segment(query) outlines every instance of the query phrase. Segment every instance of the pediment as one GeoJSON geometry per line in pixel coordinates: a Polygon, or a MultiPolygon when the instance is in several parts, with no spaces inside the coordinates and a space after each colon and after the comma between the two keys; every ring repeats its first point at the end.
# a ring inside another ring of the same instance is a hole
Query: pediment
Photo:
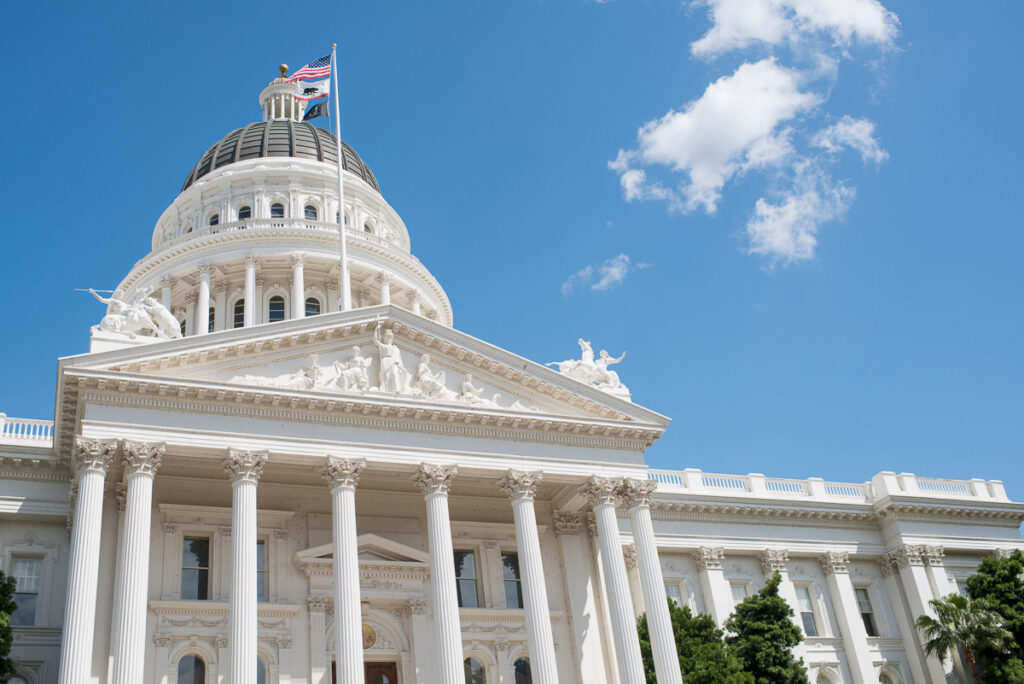
{"type": "Polygon", "coordinates": [[[652,429],[660,434],[669,421],[659,414],[477,339],[392,306],[380,306],[149,344],[144,346],[62,359],[62,375],[95,376],[95,383],[132,383],[163,391],[235,400],[275,401],[275,397],[294,403],[299,396],[320,406],[386,405],[407,407],[403,411],[449,414],[462,411],[513,416],[532,424],[542,424],[551,417],[626,422],[652,429]]]}
{"type": "MultiPolygon", "coordinates": [[[[358,555],[360,562],[429,564],[429,554],[420,550],[384,537],[370,533],[358,535],[357,541],[358,555]]],[[[327,543],[296,552],[295,559],[300,566],[305,564],[322,562],[333,559],[333,543],[327,543]]]]}

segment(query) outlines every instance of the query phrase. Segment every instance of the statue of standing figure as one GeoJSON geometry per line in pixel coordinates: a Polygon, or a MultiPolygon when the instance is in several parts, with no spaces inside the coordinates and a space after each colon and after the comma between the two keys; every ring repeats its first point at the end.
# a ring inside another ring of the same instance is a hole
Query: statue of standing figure
{"type": "Polygon", "coordinates": [[[176,339],[182,337],[178,321],[161,303],[150,296],[151,288],[141,288],[137,290],[133,299],[129,302],[112,295],[106,298],[98,294],[95,290],[90,288],[88,291],[99,301],[107,305],[110,310],[94,329],[125,335],[131,340],[137,337],[136,332],[148,331],[160,339],[176,339]]]}
{"type": "Polygon", "coordinates": [[[400,349],[394,342],[394,335],[392,329],[384,329],[379,321],[374,331],[374,341],[378,349],[380,362],[379,375],[379,391],[397,394],[404,394],[408,392],[410,376],[403,363],[400,349]]]}

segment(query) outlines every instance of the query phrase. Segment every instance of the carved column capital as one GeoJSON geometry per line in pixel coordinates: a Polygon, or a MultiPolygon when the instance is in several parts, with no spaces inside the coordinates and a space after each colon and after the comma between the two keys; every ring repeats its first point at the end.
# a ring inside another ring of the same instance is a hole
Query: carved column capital
{"type": "Polygon", "coordinates": [[[596,476],[592,476],[585,485],[581,488],[580,492],[590,500],[591,505],[595,506],[602,505],[609,505],[616,506],[620,483],[615,479],[596,476]]]}
{"type": "Polygon", "coordinates": [[[158,284],[161,288],[173,288],[176,281],[173,277],[168,276],[160,280],[158,284]]]}
{"type": "Polygon", "coordinates": [[[290,264],[293,266],[300,265],[304,264],[306,256],[302,253],[290,253],[289,258],[290,264]]]}
{"type": "Polygon", "coordinates": [[[191,305],[195,305],[197,298],[196,293],[191,292],[186,295],[186,304],[191,305]]]}
{"type": "Polygon", "coordinates": [[[577,534],[582,523],[581,516],[578,514],[557,510],[553,512],[554,527],[556,534],[562,535],[567,534],[577,534]]]}
{"type": "Polygon", "coordinates": [[[840,574],[848,574],[849,552],[830,551],[823,554],[820,558],[821,565],[825,575],[840,574]]]}
{"type": "Polygon", "coordinates": [[[511,500],[515,501],[527,499],[532,500],[535,495],[537,487],[542,480],[542,473],[538,471],[536,472],[530,472],[514,470],[510,470],[498,481],[498,486],[509,494],[511,500]]]}
{"type": "Polygon", "coordinates": [[[439,465],[422,463],[418,472],[413,477],[413,482],[421,487],[425,494],[447,494],[450,488],[452,480],[457,473],[457,467],[453,465],[439,465]]]}
{"type": "Polygon", "coordinates": [[[390,276],[385,272],[381,271],[375,276],[375,280],[378,284],[382,285],[385,283],[390,283],[391,281],[390,276]]]}
{"type": "Polygon", "coordinates": [[[258,265],[259,261],[258,257],[254,255],[248,255],[243,258],[243,262],[246,267],[250,266],[254,266],[258,265]]]}
{"type": "Polygon", "coordinates": [[[598,530],[595,517],[592,511],[585,514],[585,523],[589,537],[596,540],[598,536],[598,530]]]}
{"type": "Polygon", "coordinates": [[[359,459],[352,460],[333,456],[329,456],[321,471],[321,475],[330,485],[332,489],[339,487],[346,487],[355,488],[358,482],[359,476],[366,466],[365,460],[359,459]]]}
{"type": "Polygon", "coordinates": [[[913,566],[922,566],[925,564],[924,553],[924,546],[916,544],[904,544],[888,555],[894,564],[901,568],[913,566]]]}
{"type": "Polygon", "coordinates": [[[658,485],[657,481],[632,479],[624,479],[619,489],[619,493],[629,508],[644,506],[649,507],[651,502],[651,498],[658,485]]]}
{"type": "Polygon", "coordinates": [[[787,572],[786,564],[789,559],[789,552],[787,549],[773,548],[767,548],[762,551],[760,560],[762,569],[765,575],[772,575],[776,572],[787,572]]]}
{"type": "Polygon", "coordinates": [[[234,482],[245,481],[258,482],[262,475],[263,468],[268,458],[267,451],[246,451],[232,448],[228,450],[228,455],[223,464],[226,472],[233,476],[234,482]]]}
{"type": "Polygon", "coordinates": [[[78,436],[74,440],[72,455],[72,463],[76,472],[80,473],[90,471],[99,472],[105,475],[118,453],[118,439],[91,439],[78,436]]]}
{"type": "Polygon", "coordinates": [[[125,440],[122,445],[121,460],[129,475],[142,474],[155,475],[161,464],[166,451],[165,443],[144,443],[125,440]]]}
{"type": "Polygon", "coordinates": [[[698,570],[719,570],[723,568],[724,554],[724,547],[711,547],[701,546],[695,552],[695,559],[698,570]]]}
{"type": "Polygon", "coordinates": [[[326,612],[328,606],[330,601],[330,598],[326,596],[307,596],[307,602],[308,610],[311,612],[326,612]]]}
{"type": "Polygon", "coordinates": [[[923,555],[927,565],[935,567],[943,567],[944,547],[940,545],[923,545],[923,555]]]}
{"type": "Polygon", "coordinates": [[[208,277],[212,275],[214,270],[214,266],[209,264],[203,263],[198,266],[197,269],[200,275],[208,277]]]}
{"type": "Polygon", "coordinates": [[[427,609],[427,602],[422,599],[411,599],[406,602],[406,607],[410,615],[417,616],[426,615],[427,609]]]}

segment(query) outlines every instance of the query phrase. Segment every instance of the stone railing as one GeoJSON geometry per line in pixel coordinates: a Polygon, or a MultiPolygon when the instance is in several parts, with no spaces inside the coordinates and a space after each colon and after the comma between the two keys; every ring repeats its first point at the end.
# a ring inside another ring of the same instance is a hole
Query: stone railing
{"type": "MultiPolygon", "coordinates": [[[[311,231],[337,234],[339,224],[335,223],[296,218],[264,218],[260,219],[247,219],[210,226],[205,226],[160,243],[160,248],[168,248],[190,240],[216,234],[245,230],[283,230],[307,232],[311,231]]],[[[373,233],[347,228],[346,233],[348,239],[376,244],[394,249],[401,249],[398,244],[373,233]]]]}
{"type": "Polygon", "coordinates": [[[660,492],[786,499],[868,504],[888,496],[915,496],[919,497],[976,499],[994,501],[1009,501],[1001,481],[976,479],[968,480],[956,480],[921,477],[908,473],[883,472],[876,475],[871,482],[861,484],[824,481],[820,478],[796,479],[766,477],[762,474],[737,475],[709,473],[693,468],[680,471],[650,469],[648,478],[658,482],[660,492]]]}
{"type": "Polygon", "coordinates": [[[0,413],[0,444],[24,444],[38,446],[52,446],[53,432],[53,421],[32,419],[16,418],[8,417],[5,413],[0,413]]]}

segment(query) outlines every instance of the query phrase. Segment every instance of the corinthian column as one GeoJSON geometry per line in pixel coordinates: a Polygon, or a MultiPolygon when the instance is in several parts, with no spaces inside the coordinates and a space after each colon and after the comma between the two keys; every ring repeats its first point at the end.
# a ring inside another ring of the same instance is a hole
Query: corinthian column
{"type": "Polygon", "coordinates": [[[355,491],[359,476],[365,466],[365,461],[329,457],[322,471],[323,477],[330,483],[332,496],[333,550],[335,573],[335,621],[338,682],[363,682],[364,674],[360,597],[360,587],[355,502],[355,491]]]}
{"type": "Polygon", "coordinates": [[[225,470],[233,477],[232,518],[231,542],[232,546],[232,576],[229,611],[230,666],[228,683],[236,684],[249,684],[256,681],[257,641],[257,504],[256,495],[257,485],[268,457],[266,451],[244,451],[229,448],[224,464],[225,470]]]}
{"type": "Polygon", "coordinates": [[[607,598],[611,615],[613,637],[621,684],[645,684],[638,634],[632,611],[630,593],[616,515],[618,484],[615,480],[593,476],[581,492],[591,500],[598,530],[598,542],[602,556],[607,598]]]}
{"type": "Polygon", "coordinates": [[[196,334],[201,335],[209,334],[210,284],[210,279],[213,268],[205,264],[199,266],[200,280],[198,291],[198,301],[197,305],[195,326],[196,334]]]}
{"type": "Polygon", "coordinates": [[[534,506],[534,499],[536,488],[542,478],[542,474],[510,470],[499,482],[499,486],[508,492],[512,502],[519,556],[532,677],[539,684],[557,684],[558,678],[545,580],[534,506]]]}
{"type": "Polygon", "coordinates": [[[620,492],[628,507],[634,539],[634,544],[647,618],[656,673],[659,684],[683,684],[676,646],[654,533],[650,509],[651,496],[658,484],[654,481],[624,480],[620,492]]]}
{"type": "Polygon", "coordinates": [[[255,256],[248,256],[244,258],[245,271],[243,316],[243,327],[249,327],[255,324],[256,298],[256,267],[259,259],[255,256]]]}
{"type": "Polygon", "coordinates": [[[77,494],[70,550],[67,590],[61,648],[59,680],[60,684],[78,684],[90,680],[102,520],[103,490],[107,471],[118,450],[117,440],[93,440],[76,437],[73,447],[72,462],[78,476],[77,494]]]}
{"type": "Polygon", "coordinates": [[[121,583],[115,587],[115,605],[120,613],[115,617],[116,625],[112,682],[116,684],[134,684],[143,680],[149,571],[152,494],[154,476],[161,463],[166,447],[162,444],[148,444],[124,441],[122,451],[122,461],[127,474],[127,486],[124,523],[119,553],[117,575],[121,583]]]}
{"type": "Polygon", "coordinates": [[[438,681],[447,683],[463,681],[464,675],[460,617],[456,589],[456,582],[448,497],[451,482],[457,471],[456,466],[442,466],[423,463],[412,480],[424,490],[426,502],[432,590],[436,644],[439,656],[440,676],[438,681]]]}
{"type": "Polygon", "coordinates": [[[304,255],[300,254],[291,254],[292,274],[292,314],[291,318],[301,318],[305,317],[305,297],[304,274],[304,255]]]}

